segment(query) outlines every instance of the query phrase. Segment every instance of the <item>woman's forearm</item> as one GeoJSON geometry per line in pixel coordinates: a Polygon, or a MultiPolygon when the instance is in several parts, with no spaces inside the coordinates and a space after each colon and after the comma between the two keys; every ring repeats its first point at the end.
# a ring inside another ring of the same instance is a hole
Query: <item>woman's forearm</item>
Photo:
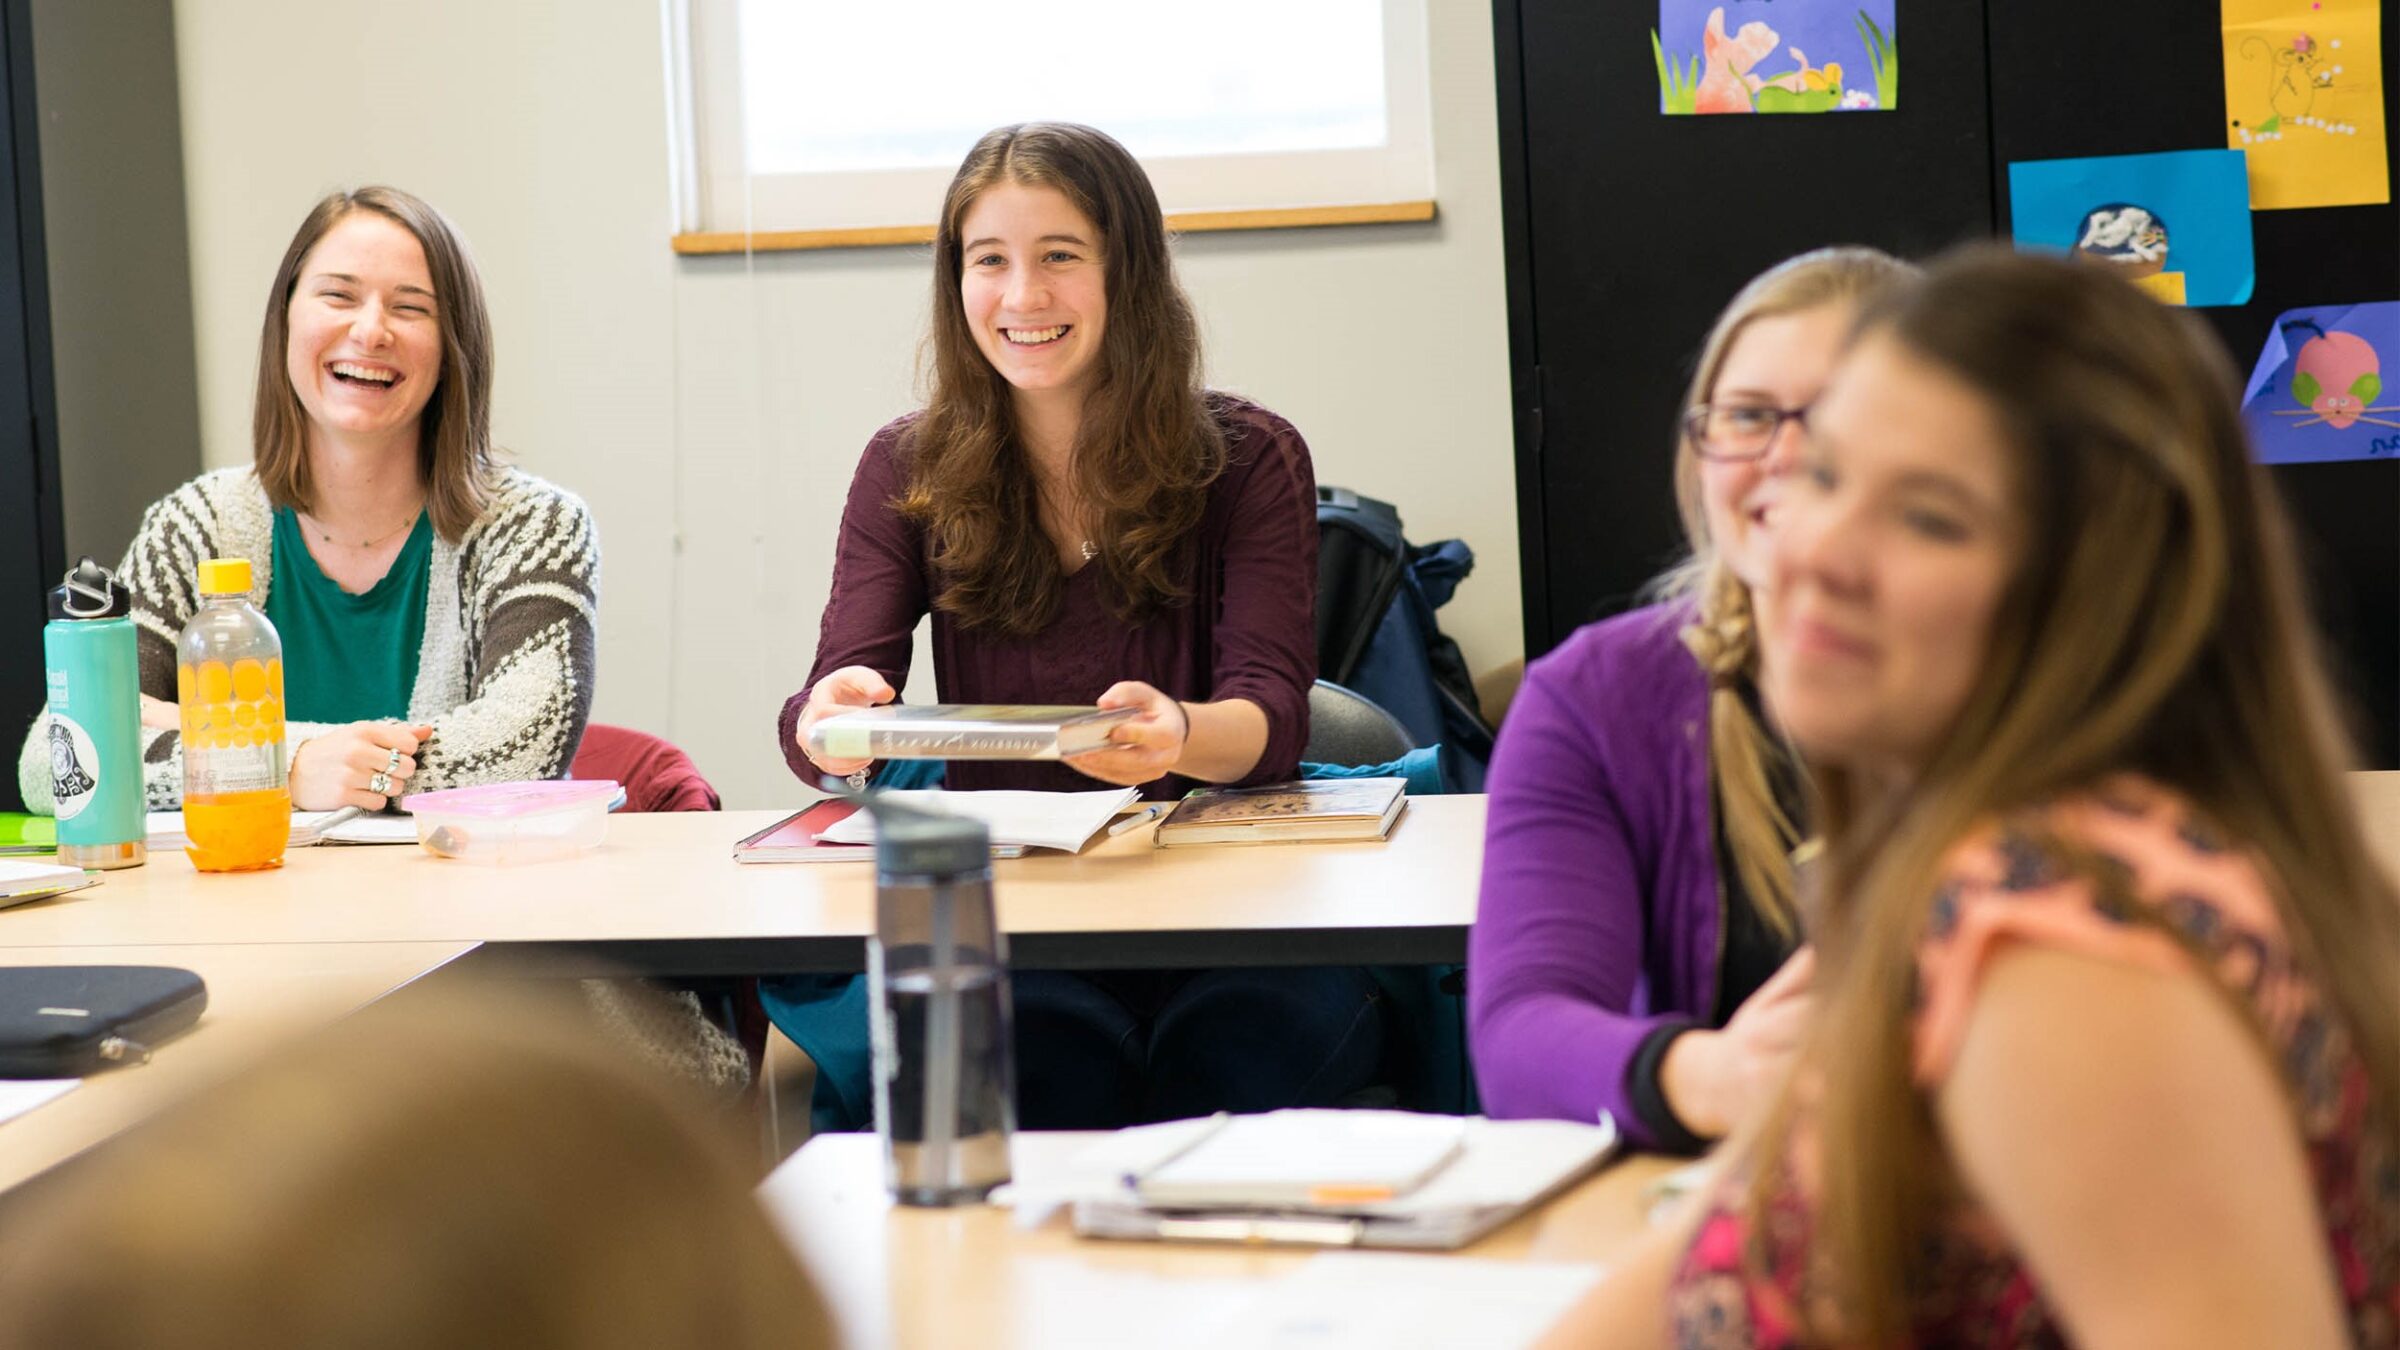
{"type": "Polygon", "coordinates": [[[1268,740],[1268,719],[1257,704],[1247,699],[1237,698],[1209,703],[1184,702],[1179,705],[1188,719],[1189,728],[1181,754],[1173,767],[1176,773],[1206,782],[1231,782],[1246,776],[1257,764],[1268,740]]]}

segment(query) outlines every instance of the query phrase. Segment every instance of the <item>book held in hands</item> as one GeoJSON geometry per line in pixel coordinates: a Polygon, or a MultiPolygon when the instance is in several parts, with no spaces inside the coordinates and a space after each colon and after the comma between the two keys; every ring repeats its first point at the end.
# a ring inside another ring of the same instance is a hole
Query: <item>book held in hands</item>
{"type": "Polygon", "coordinates": [[[1187,844],[1383,840],[1406,805],[1405,779],[1393,778],[1329,779],[1236,788],[1208,788],[1189,792],[1159,824],[1153,839],[1161,847],[1187,844]]]}
{"type": "Polygon", "coordinates": [[[895,704],[829,716],[810,728],[809,745],[814,754],[835,759],[1055,760],[1106,747],[1112,727],[1137,715],[1134,708],[1102,709],[1094,706],[895,704]]]}

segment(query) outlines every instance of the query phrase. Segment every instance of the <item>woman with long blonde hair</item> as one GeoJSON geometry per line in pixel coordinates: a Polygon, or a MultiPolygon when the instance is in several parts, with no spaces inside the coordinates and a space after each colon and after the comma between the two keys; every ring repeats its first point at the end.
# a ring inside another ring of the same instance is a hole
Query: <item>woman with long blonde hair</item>
{"type": "Polygon", "coordinates": [[[1641,1145],[1691,1150],[1726,1132],[1773,1083],[1788,1055],[1809,984],[1789,854],[1802,835],[1797,771],[1759,702],[1749,592],[1778,477],[1792,459],[1797,412],[1816,397],[1859,305],[1907,276],[1908,266],[1871,249],[1841,247],[1794,257],[1748,283],[1714,324],[1690,386],[1677,445],[1677,492],[1693,556],[1661,583],[1664,602],[1583,628],[1528,670],[1494,754],[1480,906],[1470,945],[1470,1029],[1485,1107],[1494,1115],[1592,1119],[1606,1111],[1641,1145]]]}
{"type": "Polygon", "coordinates": [[[1821,989],[1796,1072],[1699,1214],[1620,1269],[1561,1338],[1700,1346],[1813,1344],[2390,1345],[2400,1328],[2400,900],[2372,858],[2342,778],[2349,754],[2309,627],[2273,482],[2249,457],[2230,367],[2190,318],[2095,270],[1980,250],[1941,265],[1920,287],[1873,311],[1818,405],[1761,601],[1767,695],[1816,776],[1827,850],[1814,925],[1821,989]]]}

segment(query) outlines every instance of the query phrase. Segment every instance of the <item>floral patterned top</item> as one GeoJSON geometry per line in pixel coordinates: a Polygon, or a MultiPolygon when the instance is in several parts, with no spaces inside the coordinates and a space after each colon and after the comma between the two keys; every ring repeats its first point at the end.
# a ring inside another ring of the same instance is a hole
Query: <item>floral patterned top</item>
{"type": "MultiPolygon", "coordinates": [[[[2400,1163],[2368,1128],[2369,1081],[2347,1035],[2322,1006],[2316,983],[2294,957],[2257,861],[2225,840],[2184,798],[2147,780],[2119,776],[2084,794],[1996,822],[1953,849],[1918,954],[1914,1065],[1919,1090],[1931,1094],[1950,1070],[1986,959],[2005,941],[2037,942],[2168,971],[2204,970],[2236,996],[2276,1055],[2281,1077],[2296,1103],[2327,1240],[2357,1344],[2377,1350],[2400,1347],[2400,1163]],[[2122,886],[2095,886],[2088,872],[2067,870],[2047,840],[2096,858],[2102,869],[2121,869],[2122,886]]],[[[1811,1228],[1812,1147],[1805,1116],[1765,1203],[1763,1232],[1748,1224],[1738,1167],[1729,1170],[1677,1272],[1668,1302],[1676,1345],[1693,1348],[1796,1346],[1806,1340],[1811,1228]]],[[[2029,1273],[1991,1217],[1962,1199],[1922,1241],[1932,1271],[1913,1307],[1914,1344],[1980,1347],[2051,1347],[2069,1343],[2029,1273]]]]}

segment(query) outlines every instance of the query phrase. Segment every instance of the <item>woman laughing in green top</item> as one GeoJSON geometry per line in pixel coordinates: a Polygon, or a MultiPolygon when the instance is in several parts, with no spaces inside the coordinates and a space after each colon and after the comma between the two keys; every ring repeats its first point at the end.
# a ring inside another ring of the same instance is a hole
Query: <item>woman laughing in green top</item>
{"type": "MultiPolygon", "coordinates": [[[[203,474],[150,507],[118,573],[133,594],[144,699],[146,796],[153,810],[180,804],[181,766],[174,708],[176,635],[196,607],[196,564],[210,557],[248,557],[284,646],[290,784],[297,809],[382,808],[406,792],[484,782],[564,775],[588,718],[594,669],[598,542],[588,511],[572,494],[500,464],[489,434],[493,344],[479,276],[450,222],[417,197],[384,186],[333,194],[314,206],[286,250],[266,303],[253,426],[254,464],[203,474]]],[[[20,788],[36,811],[50,803],[44,727],[37,723],[20,763],[20,788]]]]}

